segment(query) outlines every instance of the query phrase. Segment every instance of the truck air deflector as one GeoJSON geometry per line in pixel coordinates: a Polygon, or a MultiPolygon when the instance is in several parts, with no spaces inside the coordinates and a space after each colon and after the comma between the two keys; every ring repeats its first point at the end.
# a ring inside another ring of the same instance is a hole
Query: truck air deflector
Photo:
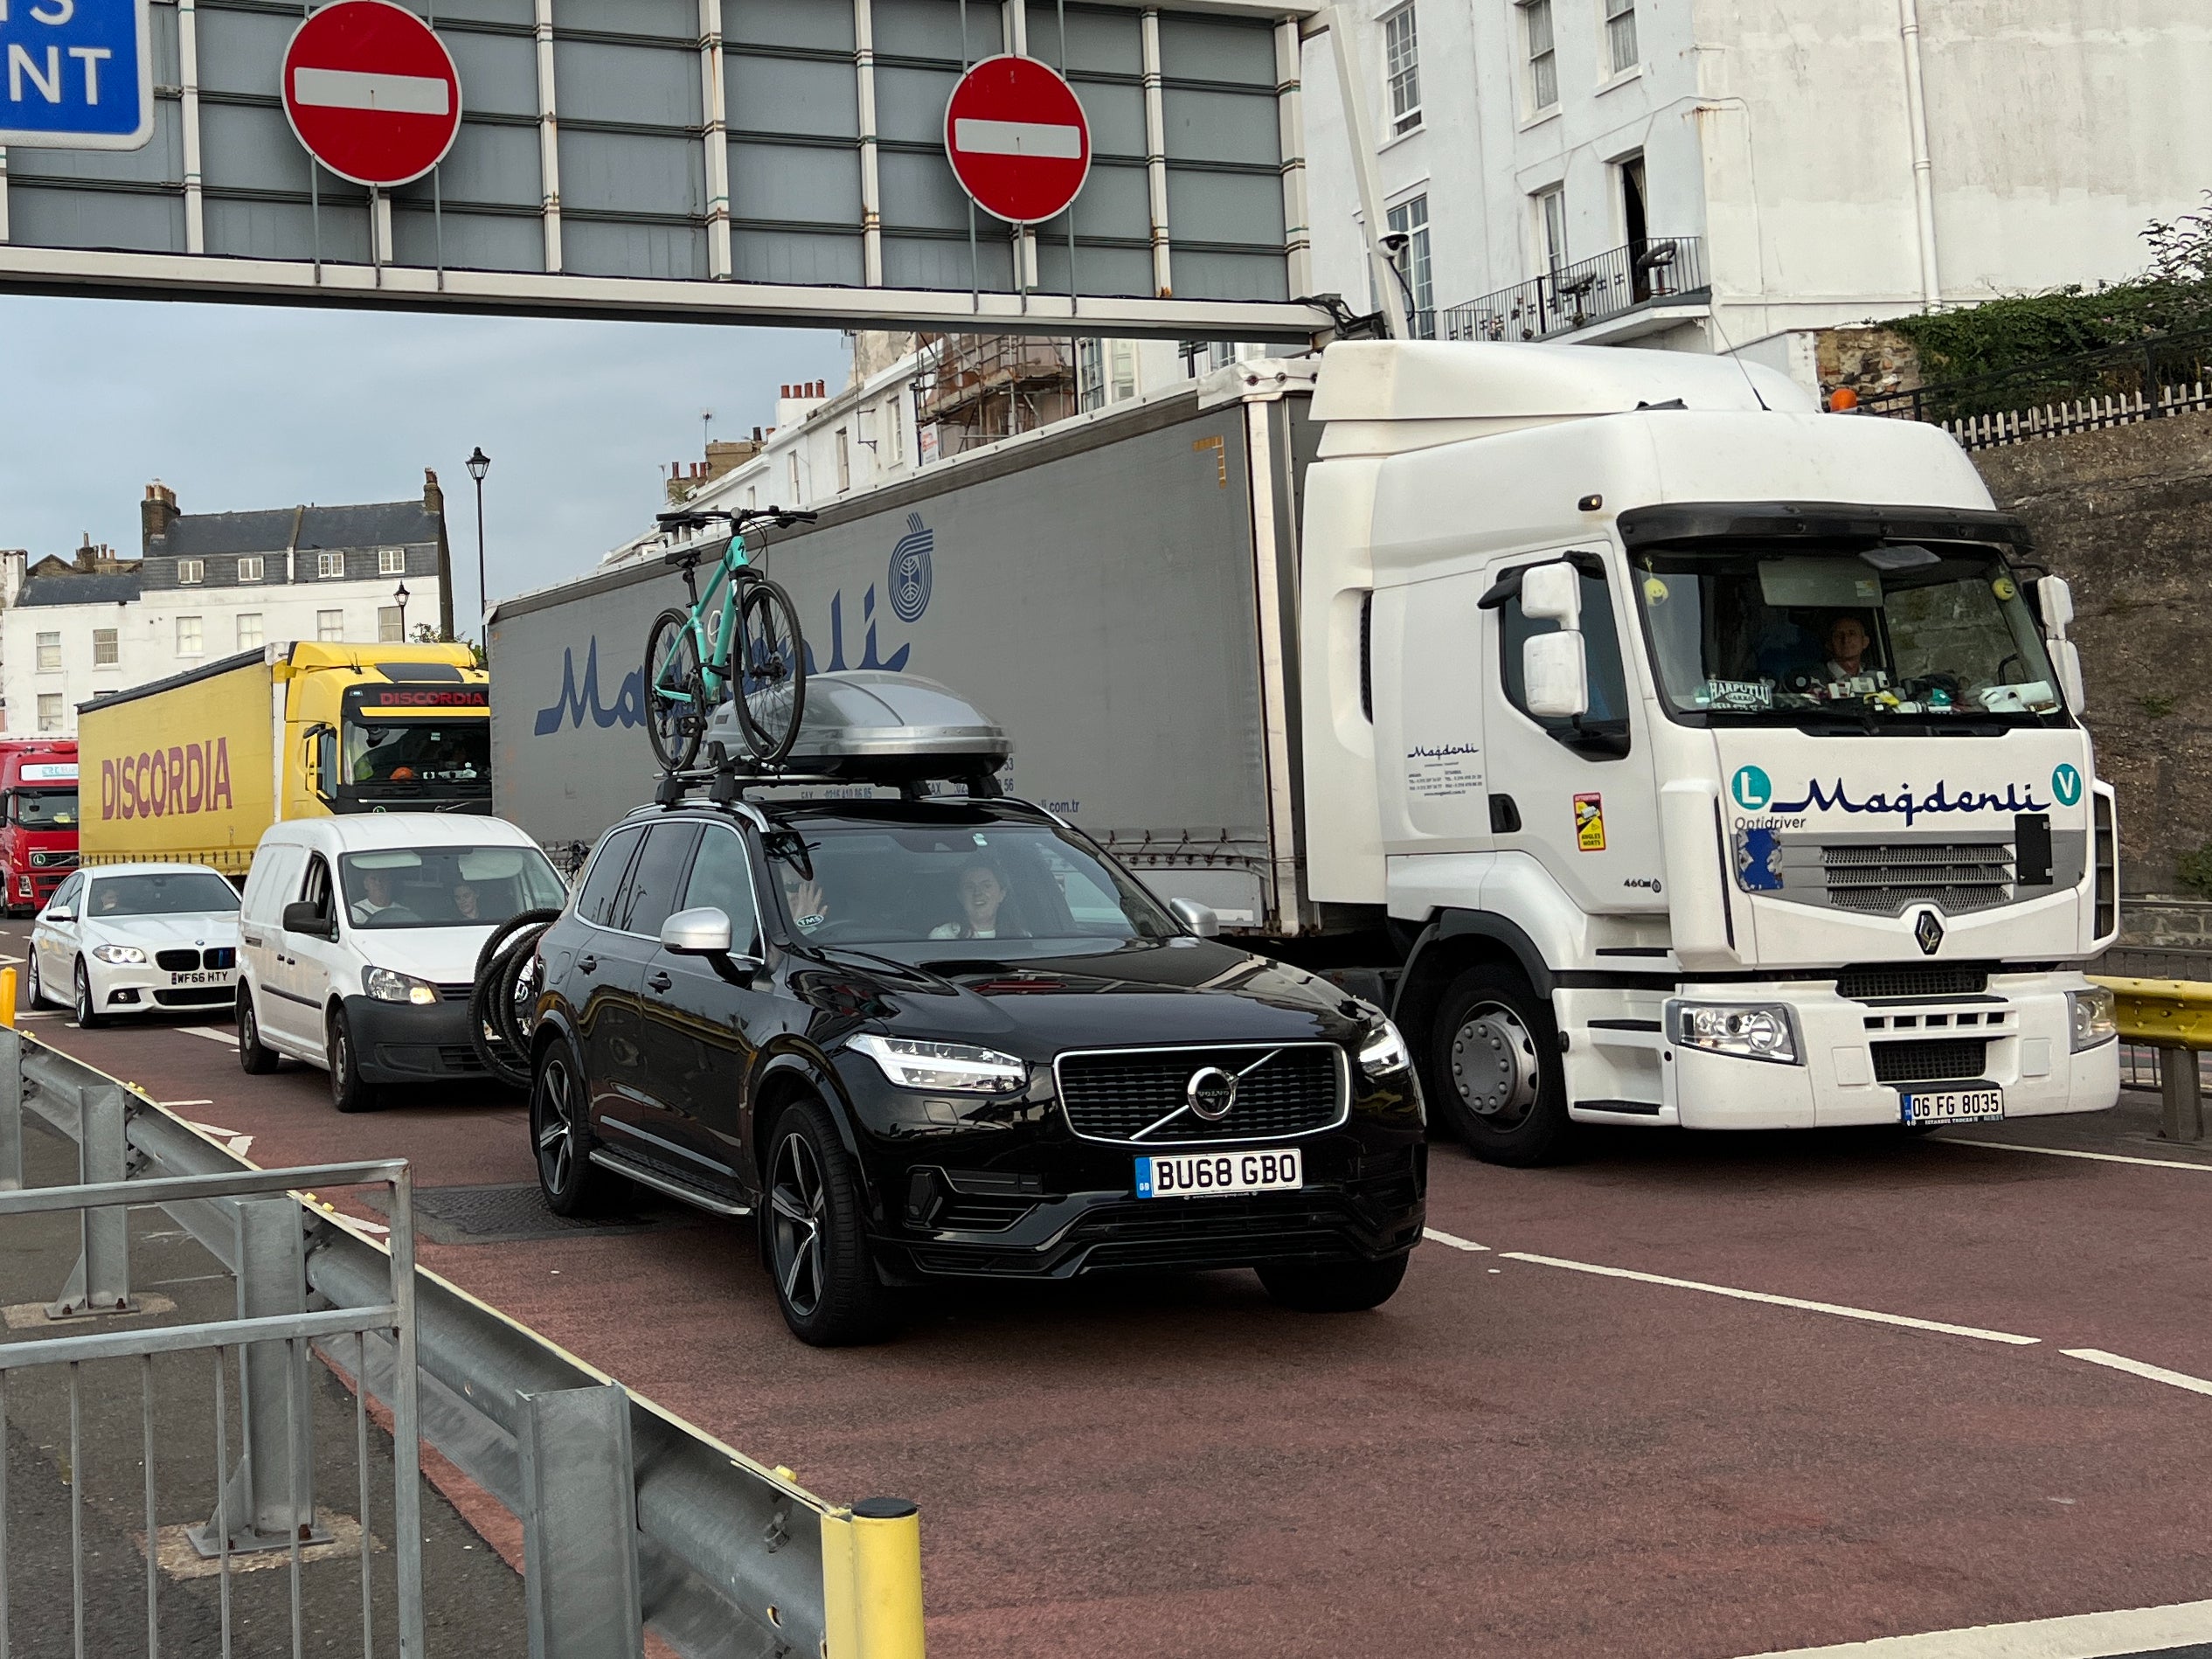
{"type": "Polygon", "coordinates": [[[1890,508],[1853,503],[1753,502],[1668,503],[1633,509],[1621,512],[1617,524],[1624,545],[1634,548],[1688,541],[1806,538],[1872,541],[1890,539],[2001,543],[2024,552],[2031,543],[2026,526],[2012,515],[1986,510],[1890,508]]]}

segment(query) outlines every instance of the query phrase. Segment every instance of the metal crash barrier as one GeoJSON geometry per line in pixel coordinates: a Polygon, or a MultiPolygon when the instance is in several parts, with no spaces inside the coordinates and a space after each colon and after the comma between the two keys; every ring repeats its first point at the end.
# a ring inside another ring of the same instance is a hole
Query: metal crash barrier
{"type": "Polygon", "coordinates": [[[2197,1054],[2212,1048],[2212,983],[2191,981],[2098,976],[2093,982],[2114,992],[2118,1029],[2122,1041],[2150,1046],[2157,1054],[2165,1137],[2178,1142],[2197,1142],[2204,1138],[2202,1086],[2197,1054]]]}
{"type": "MultiPolygon", "coordinates": [[[[301,1344],[312,1340],[332,1366],[391,1409],[413,1471],[412,1417],[423,1440],[518,1517],[524,1531],[524,1583],[532,1659],[641,1659],[646,1628],[685,1659],[920,1659],[923,1650],[919,1513],[893,1498],[836,1506],[676,1418],[434,1274],[412,1267],[412,1233],[402,1239],[404,1163],[262,1172],[126,1085],[0,1025],[0,1211],[82,1210],[80,1259],[48,1313],[80,1316],[134,1308],[122,1204],[157,1204],[239,1281],[239,1322],[0,1344],[0,1376],[73,1343],[143,1343],[184,1332],[198,1347],[248,1343],[239,1405],[253,1450],[210,1507],[216,1550],[290,1549],[314,1509],[310,1459],[298,1454],[297,1421],[284,1415],[310,1361],[301,1344]],[[389,1248],[309,1203],[239,1195],[397,1180],[389,1248]],[[32,1117],[77,1143],[83,1187],[23,1190],[23,1133],[32,1117]]],[[[6,1607],[4,1516],[0,1516],[0,1608],[6,1607]]]]}

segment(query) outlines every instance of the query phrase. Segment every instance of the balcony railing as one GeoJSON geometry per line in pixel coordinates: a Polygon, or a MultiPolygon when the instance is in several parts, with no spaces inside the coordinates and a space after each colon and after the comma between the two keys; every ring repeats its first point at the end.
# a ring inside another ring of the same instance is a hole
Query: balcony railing
{"type": "Polygon", "coordinates": [[[1576,331],[1649,305],[1681,302],[1708,288],[1700,237],[1664,237],[1619,247],[1442,312],[1425,314],[1416,330],[1427,337],[1461,341],[1538,341],[1576,331]]]}

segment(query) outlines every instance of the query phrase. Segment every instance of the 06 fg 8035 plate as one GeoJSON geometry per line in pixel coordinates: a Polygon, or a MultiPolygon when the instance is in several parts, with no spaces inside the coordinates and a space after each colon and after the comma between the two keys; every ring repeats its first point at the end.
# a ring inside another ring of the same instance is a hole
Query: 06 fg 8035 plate
{"type": "Polygon", "coordinates": [[[2004,1116],[2001,1091],[1994,1086],[1979,1086],[1971,1087],[1901,1093],[1900,1099],[1901,1121],[1905,1124],[1934,1124],[2001,1120],[2004,1116]]]}
{"type": "Polygon", "coordinates": [[[1214,1154],[1162,1155],[1135,1159],[1135,1195],[1140,1199],[1179,1197],[1236,1195],[1264,1191],[1295,1190],[1302,1185],[1302,1155],[1298,1148],[1214,1154]]]}

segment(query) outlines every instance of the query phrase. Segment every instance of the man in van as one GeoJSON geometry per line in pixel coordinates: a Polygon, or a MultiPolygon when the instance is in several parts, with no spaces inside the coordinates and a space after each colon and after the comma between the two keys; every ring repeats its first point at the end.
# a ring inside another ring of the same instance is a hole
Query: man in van
{"type": "Polygon", "coordinates": [[[352,920],[358,926],[385,926],[420,925],[421,918],[406,906],[395,901],[396,885],[392,870],[378,865],[355,865],[349,877],[358,877],[362,896],[350,903],[352,920]]]}

